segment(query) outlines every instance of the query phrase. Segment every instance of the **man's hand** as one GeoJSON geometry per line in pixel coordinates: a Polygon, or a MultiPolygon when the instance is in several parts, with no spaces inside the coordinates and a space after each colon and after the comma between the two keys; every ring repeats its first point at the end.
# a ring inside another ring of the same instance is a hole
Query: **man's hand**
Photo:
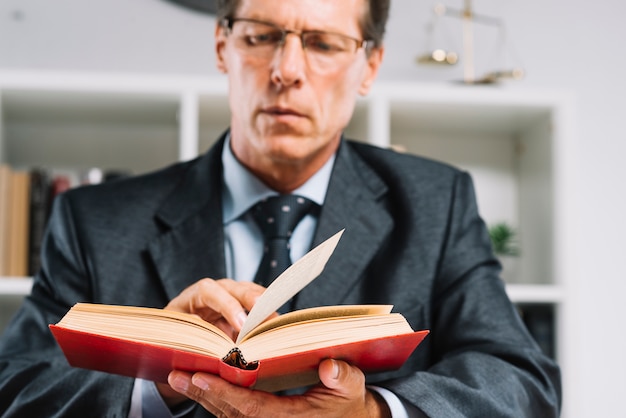
{"type": "MultiPolygon", "coordinates": [[[[235,340],[247,316],[247,312],[251,310],[253,306],[266,288],[252,282],[239,282],[229,279],[216,280],[205,278],[195,283],[184,290],[175,298],[171,300],[164,309],[194,314],[215,325],[235,340]]],[[[169,407],[182,402],[188,398],[172,390],[167,384],[157,383],[157,389],[169,407]]]]}
{"type": "Polygon", "coordinates": [[[266,288],[252,282],[239,282],[229,279],[216,280],[205,278],[195,283],[184,290],[163,309],[195,314],[205,320],[217,326],[234,339],[237,335],[247,317],[247,312],[251,310],[253,306],[266,288]]]}
{"type": "Polygon", "coordinates": [[[277,396],[266,392],[252,390],[235,386],[216,376],[204,373],[191,374],[179,371],[171,372],[168,379],[171,387],[181,394],[197,402],[210,412],[217,416],[234,417],[309,417],[314,416],[337,417],[391,417],[387,404],[378,395],[366,389],[364,375],[359,369],[341,361],[333,360],[324,360],[320,365],[318,370],[321,383],[312,388],[303,395],[293,396],[277,396]]]}

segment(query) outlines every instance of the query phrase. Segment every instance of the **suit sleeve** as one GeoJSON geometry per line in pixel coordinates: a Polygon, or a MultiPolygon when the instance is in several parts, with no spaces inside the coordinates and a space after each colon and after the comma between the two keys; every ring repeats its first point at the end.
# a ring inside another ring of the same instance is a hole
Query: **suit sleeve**
{"type": "Polygon", "coordinates": [[[64,416],[111,416],[124,417],[128,415],[133,379],[69,367],[47,326],[57,322],[73,304],[79,301],[90,301],[94,299],[88,269],[89,262],[83,254],[80,245],[80,232],[75,222],[70,201],[64,194],[56,198],[42,248],[42,270],[35,276],[32,293],[26,299],[0,340],[0,416],[7,417],[45,416],[51,417],[64,416]]]}
{"type": "Polygon", "coordinates": [[[429,337],[432,348],[430,365],[427,370],[415,372],[409,376],[381,384],[431,417],[558,417],[561,395],[559,370],[555,363],[543,354],[527,331],[513,305],[506,295],[504,285],[499,276],[500,266],[493,256],[487,230],[478,213],[472,182],[467,173],[459,173],[456,177],[454,189],[448,209],[445,237],[433,288],[431,304],[432,328],[429,337]]]}

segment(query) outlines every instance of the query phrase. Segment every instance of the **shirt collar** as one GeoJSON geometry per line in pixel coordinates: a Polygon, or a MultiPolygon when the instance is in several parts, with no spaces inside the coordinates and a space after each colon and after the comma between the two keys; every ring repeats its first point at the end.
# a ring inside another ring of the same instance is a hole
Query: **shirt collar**
{"type": "MultiPolygon", "coordinates": [[[[253,205],[262,199],[279,193],[264,184],[236,159],[230,147],[230,135],[227,135],[222,152],[223,176],[224,183],[222,200],[223,204],[223,221],[225,225],[240,217],[253,205]]],[[[323,205],[335,158],[334,153],[325,164],[305,183],[292,193],[306,197],[321,206],[323,205]]]]}

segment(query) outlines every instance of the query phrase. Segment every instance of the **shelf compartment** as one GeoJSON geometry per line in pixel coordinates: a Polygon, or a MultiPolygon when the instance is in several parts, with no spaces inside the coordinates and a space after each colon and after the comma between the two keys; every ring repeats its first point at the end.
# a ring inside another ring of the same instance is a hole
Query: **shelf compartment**
{"type": "Polygon", "coordinates": [[[140,173],[159,168],[178,160],[178,115],[180,97],[175,94],[160,94],[46,90],[40,91],[13,89],[5,89],[0,97],[4,129],[3,161],[17,167],[32,167],[37,166],[79,170],[96,167],[108,170],[122,170],[134,173],[140,173]]]}
{"type": "Polygon", "coordinates": [[[505,222],[517,230],[521,253],[516,262],[515,276],[512,281],[519,284],[556,284],[552,253],[554,245],[553,199],[554,179],[552,162],[554,145],[552,140],[553,108],[546,104],[529,104],[499,100],[496,95],[488,101],[476,94],[472,101],[467,97],[460,103],[438,101],[434,103],[417,99],[390,98],[390,136],[393,145],[398,146],[408,152],[448,163],[467,171],[471,174],[474,181],[480,214],[488,225],[505,222]]]}

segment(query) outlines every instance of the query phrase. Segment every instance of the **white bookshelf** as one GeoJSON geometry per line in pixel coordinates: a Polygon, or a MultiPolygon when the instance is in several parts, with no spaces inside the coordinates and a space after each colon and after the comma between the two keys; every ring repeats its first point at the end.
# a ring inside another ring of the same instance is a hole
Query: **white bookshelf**
{"type": "MultiPolygon", "coordinates": [[[[576,256],[573,213],[575,144],[573,100],[566,93],[555,91],[527,91],[503,88],[454,85],[432,85],[404,82],[378,82],[368,96],[359,100],[345,135],[383,147],[394,146],[453,164],[469,171],[474,179],[481,213],[488,224],[505,221],[518,228],[521,251],[511,278],[507,278],[507,291],[515,303],[548,305],[554,307],[557,329],[557,357],[563,369],[565,392],[573,391],[576,380],[571,378],[577,364],[574,344],[576,271],[572,268],[576,256]]],[[[205,151],[229,124],[226,78],[94,74],[18,72],[0,71],[0,161],[18,167],[39,166],[80,169],[94,167],[129,170],[135,173],[145,172],[179,160],[188,160],[205,151]]],[[[21,299],[29,292],[31,281],[27,278],[0,278],[0,326],[4,325],[21,299]]]]}
{"type": "Polygon", "coordinates": [[[23,297],[29,294],[32,286],[32,278],[16,277],[2,277],[0,280],[0,295],[7,296],[13,296],[19,298],[23,297]]]}
{"type": "Polygon", "coordinates": [[[565,293],[563,288],[558,285],[545,285],[511,284],[507,284],[506,289],[510,299],[515,303],[532,304],[562,304],[565,300],[565,293]]]}
{"type": "MultiPolygon", "coordinates": [[[[542,303],[555,304],[562,303],[564,299],[564,292],[559,286],[545,285],[521,285],[511,284],[506,287],[508,295],[513,302],[518,303],[542,303]]],[[[0,295],[21,298],[29,294],[32,287],[32,277],[2,277],[0,280],[0,295]]]]}

